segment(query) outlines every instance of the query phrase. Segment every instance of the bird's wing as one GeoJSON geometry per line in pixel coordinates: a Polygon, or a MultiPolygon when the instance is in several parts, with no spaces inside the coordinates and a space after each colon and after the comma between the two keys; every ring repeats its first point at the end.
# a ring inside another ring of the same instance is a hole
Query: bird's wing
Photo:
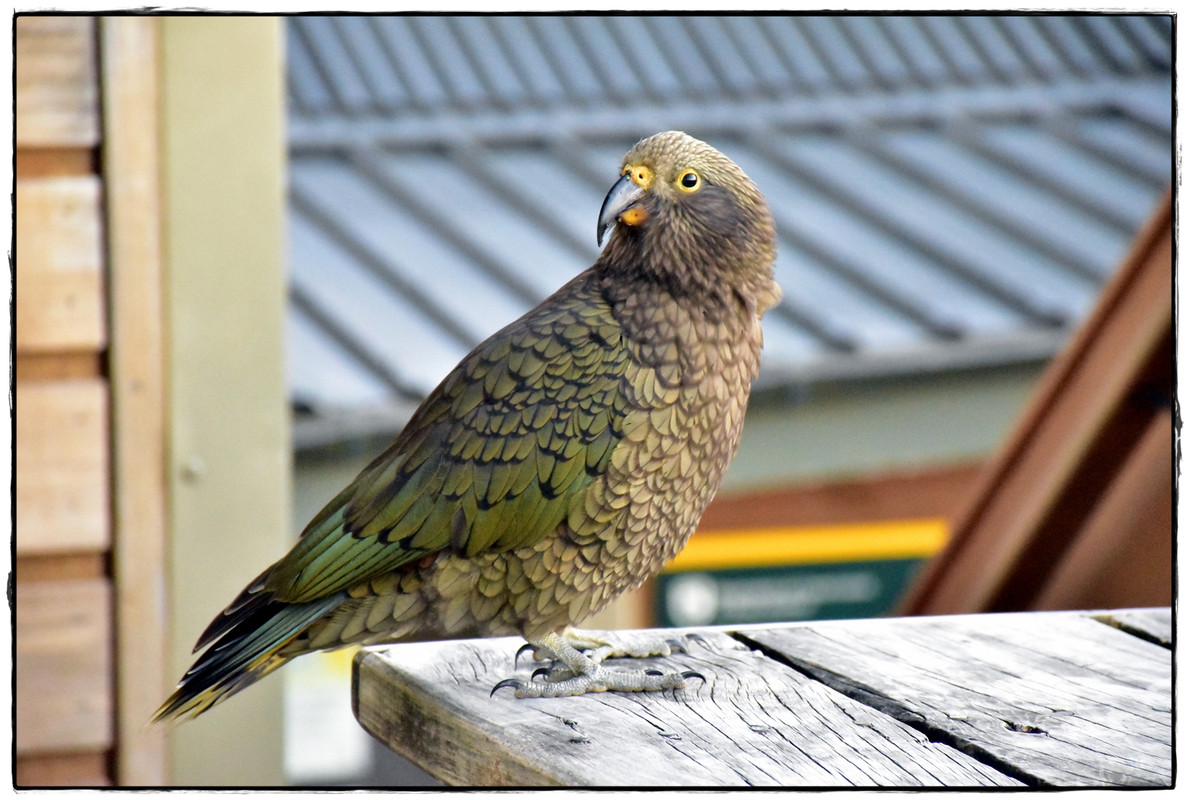
{"type": "Polygon", "coordinates": [[[327,596],[444,550],[468,556],[533,544],[552,531],[569,514],[570,505],[605,468],[615,445],[622,438],[624,417],[619,390],[628,360],[618,326],[597,292],[575,294],[564,289],[545,304],[488,339],[463,360],[423,404],[397,440],[311,522],[297,546],[263,577],[263,588],[279,600],[296,604],[327,596]]]}

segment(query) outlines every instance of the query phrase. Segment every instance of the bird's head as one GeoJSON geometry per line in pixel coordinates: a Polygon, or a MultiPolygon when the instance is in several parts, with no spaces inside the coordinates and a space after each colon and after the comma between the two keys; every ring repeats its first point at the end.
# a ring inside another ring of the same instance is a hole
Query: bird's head
{"type": "Polygon", "coordinates": [[[771,280],[775,251],[775,232],[768,206],[755,184],[734,162],[713,147],[682,132],[670,131],[642,139],[624,157],[620,177],[603,202],[598,223],[599,244],[614,228],[600,261],[607,269],[643,272],[676,287],[716,289],[752,284],[766,288],[771,280]]]}

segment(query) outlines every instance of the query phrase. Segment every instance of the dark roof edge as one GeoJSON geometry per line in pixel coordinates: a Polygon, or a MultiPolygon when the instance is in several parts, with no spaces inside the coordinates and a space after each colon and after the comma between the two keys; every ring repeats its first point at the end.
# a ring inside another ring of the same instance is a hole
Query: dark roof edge
{"type": "Polygon", "coordinates": [[[926,378],[937,374],[1023,366],[1044,363],[1057,353],[1066,341],[1070,331],[1066,328],[1037,329],[996,337],[967,337],[951,341],[937,341],[925,346],[901,350],[860,351],[841,358],[825,356],[788,367],[769,363],[764,366],[754,388],[757,393],[799,393],[816,385],[829,384],[851,384],[884,380],[926,378]]]}

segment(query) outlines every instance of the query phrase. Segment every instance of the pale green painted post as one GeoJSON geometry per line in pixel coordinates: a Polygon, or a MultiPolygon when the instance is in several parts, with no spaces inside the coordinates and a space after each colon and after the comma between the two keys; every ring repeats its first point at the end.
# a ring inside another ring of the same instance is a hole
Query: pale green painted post
{"type": "MultiPolygon", "coordinates": [[[[257,573],[283,553],[290,537],[291,438],[283,352],[286,298],[284,260],[284,107],[281,20],[268,17],[172,17],[162,18],[164,257],[167,291],[167,347],[170,443],[169,466],[171,657],[178,677],[191,662],[190,649],[204,627],[257,573]]],[[[195,721],[179,726],[172,737],[173,782],[186,785],[257,785],[282,783],[282,680],[274,676],[195,721]]]]}

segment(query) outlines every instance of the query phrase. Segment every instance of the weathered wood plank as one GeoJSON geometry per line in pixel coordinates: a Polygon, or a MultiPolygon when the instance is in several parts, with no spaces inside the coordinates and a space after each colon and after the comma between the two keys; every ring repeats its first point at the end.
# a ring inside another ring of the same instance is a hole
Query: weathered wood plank
{"type": "Polygon", "coordinates": [[[18,353],[53,350],[94,350],[103,347],[105,337],[100,179],[92,175],[21,180],[16,181],[16,345],[18,353]]]}
{"type": "Polygon", "coordinates": [[[75,147],[94,146],[99,138],[98,109],[98,86],[95,60],[94,17],[23,16],[17,18],[15,35],[16,109],[16,137],[18,147],[70,146],[75,147]]]}
{"type": "Polygon", "coordinates": [[[17,512],[16,541],[18,555],[76,551],[99,551],[107,549],[110,540],[107,416],[107,393],[104,381],[96,379],[18,383],[16,395],[16,508],[17,512]]]}
{"type": "Polygon", "coordinates": [[[1169,650],[1103,625],[1083,614],[1051,613],[856,621],[745,631],[745,637],[838,690],[857,696],[899,718],[911,720],[931,734],[1004,769],[1034,785],[1077,786],[1106,785],[1170,785],[1171,775],[1171,658],[1169,650]]]}
{"type": "Polygon", "coordinates": [[[1174,639],[1174,631],[1171,611],[1169,607],[1126,610],[1094,613],[1092,618],[1126,632],[1133,634],[1170,648],[1174,639]]]}
{"type": "Polygon", "coordinates": [[[18,583],[16,593],[16,752],[21,754],[103,749],[112,746],[112,698],[111,585],[106,579],[18,583]]]}
{"type": "Polygon", "coordinates": [[[919,732],[774,662],[719,632],[706,632],[706,646],[694,642],[690,653],[653,661],[658,668],[696,669],[707,677],[705,685],[694,680],[687,690],[644,695],[597,694],[578,698],[517,700],[507,691],[488,696],[495,683],[513,673],[512,657],[520,642],[510,639],[402,645],[387,650],[360,653],[355,662],[355,715],[369,732],[447,783],[482,785],[862,786],[1013,785],[1014,780],[945,745],[932,742],[919,732]]]}

